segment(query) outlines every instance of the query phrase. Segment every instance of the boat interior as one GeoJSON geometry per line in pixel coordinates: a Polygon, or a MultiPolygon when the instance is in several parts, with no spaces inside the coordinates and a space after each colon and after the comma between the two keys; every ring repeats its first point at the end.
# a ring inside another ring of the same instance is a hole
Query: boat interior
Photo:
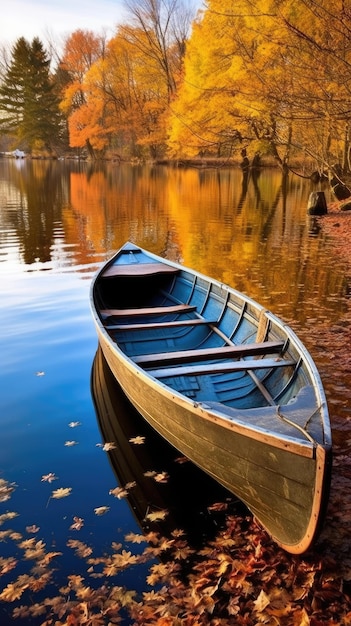
{"type": "Polygon", "coordinates": [[[139,366],[168,386],[194,400],[221,403],[234,408],[251,408],[284,404],[292,400],[309,382],[301,368],[301,359],[281,328],[275,326],[262,309],[232,290],[195,273],[155,261],[140,251],[133,254],[133,262],[130,262],[130,253],[117,257],[117,261],[106,269],[102,276],[96,297],[99,312],[105,328],[121,350],[139,366]]]}

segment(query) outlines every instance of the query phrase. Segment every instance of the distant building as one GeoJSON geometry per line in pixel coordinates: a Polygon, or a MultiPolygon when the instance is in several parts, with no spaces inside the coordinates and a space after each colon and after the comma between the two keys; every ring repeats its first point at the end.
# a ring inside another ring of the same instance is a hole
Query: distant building
{"type": "Polygon", "coordinates": [[[13,151],[13,155],[16,159],[25,158],[25,156],[26,156],[24,151],[17,149],[13,151]]]}

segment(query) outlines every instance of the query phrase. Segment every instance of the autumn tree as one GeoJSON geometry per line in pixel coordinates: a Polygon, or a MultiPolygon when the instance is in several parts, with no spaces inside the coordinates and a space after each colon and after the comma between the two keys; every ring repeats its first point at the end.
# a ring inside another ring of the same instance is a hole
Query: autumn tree
{"type": "Polygon", "coordinates": [[[37,148],[51,151],[59,139],[61,123],[58,104],[59,103],[50,71],[50,60],[47,55],[40,40],[35,37],[31,44],[23,37],[18,39],[13,48],[11,59],[4,73],[2,82],[0,86],[0,132],[14,137],[18,144],[24,148],[30,150],[37,148]]]}
{"type": "Polygon", "coordinates": [[[231,153],[236,144],[259,147],[272,155],[283,168],[288,165],[292,153],[313,157],[321,167],[336,158],[342,153],[344,162],[349,150],[346,144],[340,149],[341,139],[348,138],[350,49],[350,11],[339,0],[305,0],[297,5],[288,1],[258,0],[254,3],[244,0],[238,0],[235,5],[229,0],[209,0],[206,10],[194,26],[185,59],[184,80],[173,108],[170,130],[169,145],[173,155],[231,153]]]}
{"type": "Polygon", "coordinates": [[[91,157],[95,158],[99,145],[94,146],[92,139],[94,134],[87,131],[92,110],[87,103],[88,97],[84,82],[86,75],[95,62],[104,57],[105,37],[96,35],[90,31],[77,30],[67,38],[59,67],[59,71],[65,76],[62,93],[61,108],[68,120],[69,126],[70,143],[71,147],[86,147],[91,157]]]}

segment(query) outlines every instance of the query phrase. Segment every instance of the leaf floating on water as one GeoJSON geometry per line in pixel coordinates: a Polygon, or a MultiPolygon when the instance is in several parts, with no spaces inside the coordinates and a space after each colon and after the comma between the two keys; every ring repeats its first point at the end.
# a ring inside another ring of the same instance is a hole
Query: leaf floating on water
{"type": "Polygon", "coordinates": [[[43,371],[37,371],[36,374],[37,377],[41,377],[45,376],[45,372],[43,371]]]}
{"type": "Polygon", "coordinates": [[[15,489],[17,485],[14,483],[10,483],[4,479],[0,479],[0,502],[4,502],[10,499],[11,495],[15,489]]]}
{"type": "Polygon", "coordinates": [[[214,503],[214,504],[207,507],[208,511],[213,511],[217,512],[226,511],[228,508],[228,504],[226,503],[221,502],[219,503],[214,503]]]}
{"type": "Polygon", "coordinates": [[[82,424],[78,421],[74,422],[73,421],[69,423],[68,426],[72,428],[74,428],[79,426],[82,424]]]}
{"type": "Polygon", "coordinates": [[[154,478],[156,476],[157,472],[152,470],[151,470],[144,472],[144,476],[147,477],[154,478]]]}
{"type": "Polygon", "coordinates": [[[25,590],[28,586],[28,583],[26,584],[11,583],[0,593],[0,599],[6,602],[12,602],[19,599],[25,590]]]}
{"type": "Polygon", "coordinates": [[[26,528],[26,532],[30,534],[35,534],[39,532],[40,529],[41,528],[35,525],[31,525],[33,526],[27,526],[26,528]]]}
{"type": "Polygon", "coordinates": [[[121,487],[117,487],[115,488],[110,490],[108,494],[112,495],[117,498],[120,499],[124,498],[128,496],[128,490],[125,488],[121,487]]]}
{"type": "Polygon", "coordinates": [[[137,436],[132,438],[131,439],[130,437],[129,442],[137,445],[141,445],[145,443],[145,436],[137,436]]]}
{"type": "Polygon", "coordinates": [[[154,480],[159,483],[167,483],[169,479],[169,475],[167,472],[163,471],[158,473],[154,476],[154,480]]]}
{"type": "Polygon", "coordinates": [[[81,530],[84,524],[84,519],[76,516],[73,517],[73,522],[70,527],[70,530],[81,530]]]}
{"type": "Polygon", "coordinates": [[[53,491],[51,497],[53,498],[60,499],[68,496],[71,494],[72,488],[58,488],[58,489],[53,491]]]}
{"type": "Polygon", "coordinates": [[[185,456],[181,456],[183,457],[178,457],[175,459],[175,463],[176,462],[180,464],[183,464],[189,462],[189,459],[185,456]]]}
{"type": "Polygon", "coordinates": [[[12,519],[13,519],[19,515],[17,512],[7,512],[1,515],[0,516],[0,525],[1,525],[6,521],[12,519]]]}
{"type": "Polygon", "coordinates": [[[58,477],[54,474],[56,473],[50,472],[49,474],[45,475],[42,476],[41,481],[46,481],[50,483],[53,481],[58,479],[58,477]]]}
{"type": "Polygon", "coordinates": [[[10,571],[15,568],[18,562],[14,557],[10,557],[6,558],[0,557],[0,576],[6,574],[10,571]]]}
{"type": "Polygon", "coordinates": [[[106,506],[100,506],[102,507],[97,507],[94,509],[94,513],[99,516],[106,514],[110,509],[110,507],[106,506]]]}
{"type": "Polygon", "coordinates": [[[114,442],[106,442],[103,446],[102,448],[104,451],[108,451],[112,450],[116,448],[116,446],[114,442]]]}
{"type": "MultiPolygon", "coordinates": [[[[67,542],[67,546],[73,548],[78,556],[82,558],[86,558],[92,554],[92,548],[91,548],[82,542],[78,540],[70,540],[67,542]]],[[[77,588],[84,579],[80,576],[71,575],[68,577],[73,584],[77,584],[77,588]]]]}
{"type": "Polygon", "coordinates": [[[168,515],[168,511],[166,510],[158,510],[160,511],[156,511],[148,513],[145,517],[145,519],[146,519],[153,522],[156,521],[160,521],[164,520],[167,516],[168,515]]]}
{"type": "Polygon", "coordinates": [[[66,441],[64,445],[67,447],[71,447],[79,444],[77,443],[79,442],[72,440],[74,441],[66,441]]]}
{"type": "Polygon", "coordinates": [[[147,541],[145,536],[141,534],[137,534],[133,532],[131,532],[126,535],[125,536],[125,540],[128,542],[139,544],[147,541]]]}

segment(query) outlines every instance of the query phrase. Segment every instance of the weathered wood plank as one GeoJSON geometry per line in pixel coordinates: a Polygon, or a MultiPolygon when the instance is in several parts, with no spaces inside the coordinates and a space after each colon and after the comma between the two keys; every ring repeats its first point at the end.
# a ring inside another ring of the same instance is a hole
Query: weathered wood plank
{"type": "Polygon", "coordinates": [[[285,345],[283,341],[266,342],[236,345],[238,346],[225,346],[210,348],[195,349],[172,352],[166,352],[143,355],[133,357],[134,362],[140,365],[152,366],[155,365],[169,365],[194,361],[196,360],[223,359],[230,357],[240,357],[246,355],[254,355],[279,353],[285,345]]]}
{"type": "Polygon", "coordinates": [[[165,315],[170,313],[174,313],[191,312],[196,310],[196,306],[192,306],[183,304],[181,305],[176,305],[153,307],[139,308],[117,309],[102,309],[100,312],[102,316],[125,317],[132,317],[152,315],[165,315]]]}
{"type": "Polygon", "coordinates": [[[167,273],[174,274],[179,273],[177,269],[162,263],[142,263],[120,264],[111,265],[101,274],[102,278],[108,278],[118,276],[144,276],[162,273],[162,274],[167,273]]]}
{"type": "Polygon", "coordinates": [[[105,325],[106,330],[114,330],[123,331],[151,329],[158,329],[175,327],[180,326],[213,325],[217,324],[217,320],[207,320],[203,318],[192,318],[194,319],[177,320],[161,322],[123,324],[105,325]]]}
{"type": "Polygon", "coordinates": [[[286,366],[295,366],[296,362],[292,360],[276,359],[257,359],[243,360],[220,363],[213,363],[185,366],[184,367],[178,366],[148,370],[149,374],[156,378],[161,378],[188,375],[202,375],[229,372],[250,370],[266,368],[267,369],[286,366]]]}

